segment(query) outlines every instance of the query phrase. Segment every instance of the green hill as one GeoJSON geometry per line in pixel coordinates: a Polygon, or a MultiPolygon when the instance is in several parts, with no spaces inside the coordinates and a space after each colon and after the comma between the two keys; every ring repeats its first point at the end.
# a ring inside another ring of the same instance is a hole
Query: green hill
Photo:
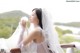
{"type": "Polygon", "coordinates": [[[2,13],[0,14],[0,18],[6,18],[10,17],[11,18],[15,18],[25,16],[29,16],[29,15],[19,10],[15,10],[13,11],[2,13]]]}

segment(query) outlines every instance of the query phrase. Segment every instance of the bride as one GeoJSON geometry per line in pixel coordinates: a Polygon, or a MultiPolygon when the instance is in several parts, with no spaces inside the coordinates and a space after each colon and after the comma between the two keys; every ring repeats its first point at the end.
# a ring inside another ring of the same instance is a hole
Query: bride
{"type": "Polygon", "coordinates": [[[56,32],[51,18],[49,13],[44,9],[38,8],[36,8],[32,10],[32,13],[30,17],[29,16],[30,26],[28,30],[26,24],[28,23],[26,21],[28,20],[25,18],[21,18],[21,22],[20,20],[19,25],[16,30],[13,34],[9,39],[1,39],[1,42],[4,41],[2,42],[4,43],[0,43],[3,47],[1,47],[5,49],[6,47],[6,50],[11,50],[9,49],[17,47],[21,48],[21,52],[23,53],[27,53],[25,52],[30,53],[64,53],[61,47],[60,46],[58,39],[58,37],[57,32],[56,32]]]}

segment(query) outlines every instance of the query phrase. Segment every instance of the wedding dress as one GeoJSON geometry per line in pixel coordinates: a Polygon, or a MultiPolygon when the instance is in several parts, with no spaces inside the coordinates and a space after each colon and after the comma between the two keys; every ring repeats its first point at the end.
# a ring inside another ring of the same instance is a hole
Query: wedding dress
{"type": "MultiPolygon", "coordinates": [[[[24,46],[22,49],[21,47],[22,53],[27,53],[25,52],[30,53],[50,53],[48,47],[47,48],[47,43],[46,38],[44,41],[40,43],[35,43],[33,40],[28,46],[24,46]]],[[[34,25],[32,23],[28,31],[29,34],[31,31],[35,30],[34,27],[34,25]]],[[[43,36],[45,36],[44,31],[39,27],[38,27],[42,33],[43,36]]],[[[24,34],[24,38],[26,36],[25,33],[26,35],[26,31],[24,34]]]]}

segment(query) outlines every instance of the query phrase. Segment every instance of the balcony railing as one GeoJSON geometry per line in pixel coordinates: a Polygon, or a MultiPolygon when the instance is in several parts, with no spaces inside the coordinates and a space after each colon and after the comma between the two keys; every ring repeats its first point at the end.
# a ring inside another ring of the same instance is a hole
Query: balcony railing
{"type": "MultiPolygon", "coordinates": [[[[64,48],[75,48],[75,45],[73,44],[61,44],[61,47],[64,48]]],[[[21,53],[21,52],[20,48],[14,48],[9,51],[12,53],[21,53]]],[[[74,49],[73,52],[71,53],[74,53],[74,49]]]]}

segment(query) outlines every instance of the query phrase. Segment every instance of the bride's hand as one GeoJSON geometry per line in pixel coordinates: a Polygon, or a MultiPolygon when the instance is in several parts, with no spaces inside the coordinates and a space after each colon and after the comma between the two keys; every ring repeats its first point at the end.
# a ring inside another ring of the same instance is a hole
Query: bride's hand
{"type": "Polygon", "coordinates": [[[21,22],[22,27],[25,29],[26,27],[26,22],[27,21],[23,20],[21,22]]]}
{"type": "Polygon", "coordinates": [[[23,29],[27,28],[28,22],[28,18],[26,17],[22,17],[20,23],[21,21],[21,24],[23,28],[23,29]]]}

